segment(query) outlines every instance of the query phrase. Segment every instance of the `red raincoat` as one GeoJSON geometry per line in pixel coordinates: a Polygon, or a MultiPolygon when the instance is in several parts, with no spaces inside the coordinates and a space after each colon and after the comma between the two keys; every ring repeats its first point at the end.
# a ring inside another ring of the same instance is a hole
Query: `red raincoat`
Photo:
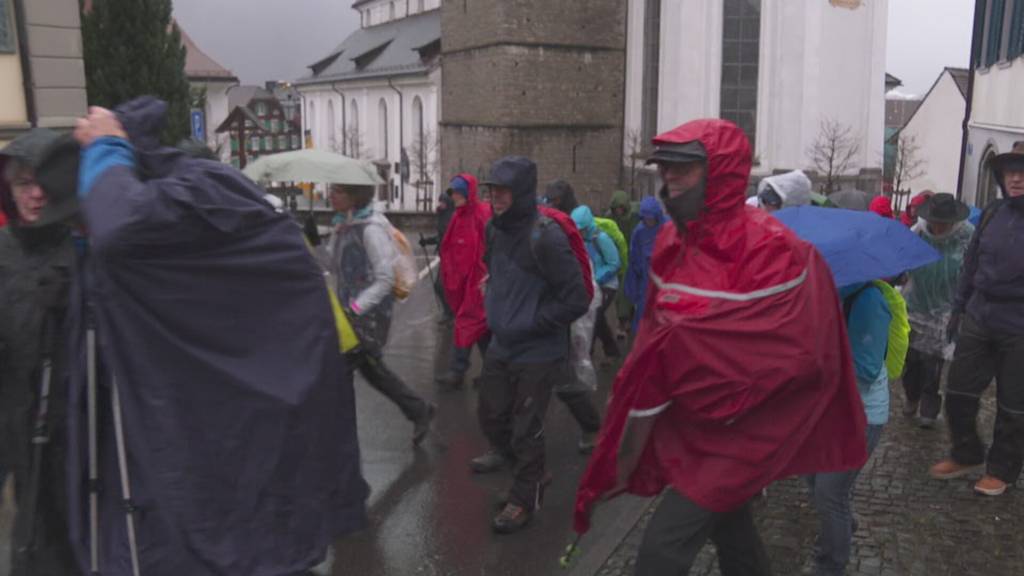
{"type": "Polygon", "coordinates": [[[487,332],[483,293],[480,287],[488,272],[483,260],[486,247],[486,226],[491,216],[491,205],[479,201],[477,179],[470,174],[464,173],[459,175],[469,184],[469,193],[467,203],[456,209],[442,241],[440,251],[442,278],[447,302],[455,314],[454,341],[456,348],[470,348],[487,332]]]}
{"type": "Polygon", "coordinates": [[[699,120],[656,137],[655,144],[701,141],[708,154],[705,213],[680,236],[675,225],[664,225],[656,241],[645,310],[633,350],[616,379],[600,440],[577,493],[575,524],[578,533],[588,530],[591,507],[616,484],[617,452],[628,418],[659,415],[627,489],[643,497],[657,494],[669,485],[706,509],[722,512],[737,508],[774,480],[789,476],[859,468],[866,460],[864,410],[859,396],[840,303],[829,269],[818,253],[767,213],[743,204],[751,166],[751,151],[745,135],[733,124],[719,120],[699,120]]]}
{"type": "Polygon", "coordinates": [[[913,227],[917,222],[916,210],[922,206],[933,194],[927,193],[921,193],[913,198],[910,202],[908,208],[901,213],[900,219],[902,223],[908,227],[913,227]],[[912,212],[915,214],[912,218],[910,214],[912,212]]]}

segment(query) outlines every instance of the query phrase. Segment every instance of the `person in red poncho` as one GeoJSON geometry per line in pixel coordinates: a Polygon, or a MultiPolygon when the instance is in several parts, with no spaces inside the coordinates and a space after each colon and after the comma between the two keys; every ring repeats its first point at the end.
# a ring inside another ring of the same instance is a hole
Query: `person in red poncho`
{"type": "Polygon", "coordinates": [[[869,211],[877,214],[882,217],[891,219],[895,217],[891,204],[891,199],[885,196],[877,196],[869,203],[869,211]]]}
{"type": "Polygon", "coordinates": [[[901,222],[908,227],[913,227],[918,221],[917,211],[934,193],[930,190],[925,190],[918,195],[911,199],[907,207],[903,212],[900,217],[901,222]]]}
{"type": "Polygon", "coordinates": [[[765,212],[743,205],[753,157],[748,141],[738,126],[723,120],[696,120],[654,138],[655,151],[648,162],[657,164],[664,186],[659,195],[675,225],[664,225],[655,243],[645,308],[634,348],[615,381],[599,443],[578,490],[575,511],[576,532],[587,532],[594,504],[627,491],[644,497],[666,492],[648,527],[637,559],[637,574],[685,574],[709,537],[719,550],[719,565],[724,576],[770,574],[766,553],[755,527],[748,501],[770,483],[784,477],[859,468],[866,461],[865,416],[858,390],[840,302],[829,268],[817,251],[765,212]]]}
{"type": "Polygon", "coordinates": [[[461,388],[470,362],[472,347],[476,344],[484,357],[490,339],[487,324],[481,285],[487,275],[484,259],[486,248],[486,226],[491,217],[491,206],[479,200],[477,180],[472,174],[465,173],[455,176],[450,182],[447,193],[454,203],[456,208],[441,244],[440,256],[445,297],[455,316],[454,331],[454,352],[449,372],[437,380],[439,385],[456,388],[461,388]]]}

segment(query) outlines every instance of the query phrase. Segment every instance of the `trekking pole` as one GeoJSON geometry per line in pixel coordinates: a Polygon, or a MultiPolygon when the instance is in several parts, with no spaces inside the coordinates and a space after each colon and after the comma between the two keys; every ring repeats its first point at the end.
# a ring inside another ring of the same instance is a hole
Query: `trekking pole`
{"type": "Polygon", "coordinates": [[[48,410],[51,387],[52,365],[56,323],[52,312],[48,311],[44,319],[42,337],[41,376],[37,409],[33,426],[31,471],[25,510],[25,524],[28,528],[28,535],[24,546],[18,550],[19,554],[27,556],[34,552],[36,532],[36,519],[40,489],[42,461],[45,447],[50,442],[48,417],[48,410]]]}
{"type": "Polygon", "coordinates": [[[99,487],[97,422],[97,360],[95,320],[91,309],[87,303],[86,308],[86,321],[87,329],[86,336],[87,358],[87,417],[88,439],[89,497],[90,571],[94,576],[99,575],[99,510],[98,505],[99,487]]]}
{"type": "Polygon", "coordinates": [[[133,576],[140,576],[139,558],[134,517],[135,507],[132,501],[122,417],[122,409],[116,377],[112,382],[111,394],[115,439],[122,492],[123,504],[125,511],[127,532],[132,570],[133,576]]]}
{"type": "Polygon", "coordinates": [[[437,283],[436,278],[431,263],[431,259],[424,243],[423,242],[423,235],[421,232],[420,237],[420,245],[423,252],[424,252],[427,269],[431,280],[431,290],[435,297],[435,302],[442,313],[444,312],[445,308],[441,301],[436,289],[437,283]]]}

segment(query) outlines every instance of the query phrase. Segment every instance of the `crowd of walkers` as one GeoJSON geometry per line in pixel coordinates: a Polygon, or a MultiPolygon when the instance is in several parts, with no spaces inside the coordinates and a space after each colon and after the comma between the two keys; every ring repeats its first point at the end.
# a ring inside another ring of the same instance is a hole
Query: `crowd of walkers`
{"type": "MultiPolygon", "coordinates": [[[[764,178],[747,199],[753,153],[743,131],[725,120],[698,120],[655,137],[650,158],[662,184],[657,194],[634,202],[620,190],[604,210],[584,204],[565,179],[538,186],[538,165],[521,155],[497,159],[481,179],[467,172],[452,177],[439,205],[437,235],[420,243],[437,247],[436,293],[454,344],[437,386],[464,389],[474,349],[481,355],[477,415],[490,449],[466,463],[474,474],[510,472],[510,483],[490,527],[501,535],[525,529],[540,510],[551,475],[545,453],[545,422],[552,397],[564,403],[580,427],[579,452],[591,455],[576,497],[575,530],[587,533],[594,507],[620,494],[664,495],[645,532],[637,561],[637,574],[687,574],[702,546],[712,541],[724,576],[770,574],[770,563],[755,523],[750,501],[777,479],[802,476],[821,524],[813,556],[817,575],[844,574],[855,530],[851,490],[889,422],[891,384],[902,381],[905,416],[931,429],[945,409],[952,449],[929,473],[936,479],[958,478],[986,466],[974,490],[995,497],[1017,482],[1024,460],[1024,254],[1012,241],[1024,228],[1024,142],[989,165],[1004,194],[971,222],[971,209],[948,193],[921,193],[898,219],[939,255],[936,261],[894,275],[837,286],[829,261],[783,223],[781,213],[817,202],[810,179],[800,170],[764,178]],[[993,379],[997,385],[994,442],[986,449],[977,428],[980,399],[993,379]],[[625,356],[607,399],[598,398],[593,358],[599,347],[606,366],[625,356]]],[[[355,371],[396,405],[408,421],[416,447],[430,434],[436,408],[386,365],[384,352],[396,303],[408,295],[407,242],[374,205],[371,186],[336,183],[327,187],[334,216],[328,238],[301,228],[264,199],[262,190],[230,167],[157,144],[165,104],[144,98],[112,111],[92,109],[70,137],[37,128],[0,152],[0,400],[0,482],[12,474],[17,505],[13,546],[13,575],[302,574],[320,561],[333,539],[365,525],[368,487],[361,476],[352,381],[355,371]]],[[[895,218],[889,198],[878,197],[869,208],[881,218],[895,218]]]]}

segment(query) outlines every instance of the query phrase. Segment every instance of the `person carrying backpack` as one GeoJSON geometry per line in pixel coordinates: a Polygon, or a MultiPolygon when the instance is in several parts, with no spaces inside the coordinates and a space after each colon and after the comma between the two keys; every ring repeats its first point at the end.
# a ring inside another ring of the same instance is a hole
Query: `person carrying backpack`
{"type": "Polygon", "coordinates": [[[620,286],[619,275],[622,267],[618,249],[609,235],[598,228],[590,208],[586,206],[579,206],[573,210],[571,215],[585,241],[594,269],[595,276],[601,289],[603,300],[598,313],[595,330],[595,337],[601,341],[606,358],[618,358],[620,354],[615,335],[608,323],[607,310],[614,302],[620,286]]]}
{"type": "Polygon", "coordinates": [[[373,188],[366,186],[331,185],[330,202],[336,213],[333,222],[335,228],[328,242],[328,269],[333,273],[338,297],[359,337],[361,347],[348,355],[351,366],[362,374],[369,384],[397,405],[407,419],[414,424],[413,444],[418,445],[429,431],[436,407],[409,388],[384,362],[383,349],[387,342],[394,303],[396,249],[386,217],[372,208],[373,188]]]}
{"type": "Polygon", "coordinates": [[[930,468],[931,476],[938,479],[955,479],[987,464],[985,475],[973,487],[977,493],[996,497],[1016,482],[1024,465],[1024,368],[1024,252],[1016,242],[1024,233],[1024,140],[1015,143],[1011,152],[996,156],[989,166],[1002,190],[1003,198],[987,206],[966,254],[948,330],[949,336],[958,338],[947,387],[946,408],[952,445],[950,456],[930,468]],[[997,408],[993,441],[987,452],[976,428],[981,397],[994,378],[997,386],[997,408]]]}
{"type": "Polygon", "coordinates": [[[495,472],[507,464],[512,467],[514,481],[503,509],[493,518],[492,529],[498,533],[513,533],[524,528],[541,505],[546,470],[544,420],[554,385],[571,377],[569,371],[570,324],[587,312],[590,300],[580,263],[563,228],[549,216],[541,216],[537,203],[537,166],[526,157],[508,156],[494,163],[484,184],[490,188],[494,216],[488,234],[487,259],[489,274],[486,286],[485,307],[488,326],[492,334],[480,380],[478,414],[481,427],[492,448],[487,453],[472,460],[471,467],[477,473],[495,472]]]}

